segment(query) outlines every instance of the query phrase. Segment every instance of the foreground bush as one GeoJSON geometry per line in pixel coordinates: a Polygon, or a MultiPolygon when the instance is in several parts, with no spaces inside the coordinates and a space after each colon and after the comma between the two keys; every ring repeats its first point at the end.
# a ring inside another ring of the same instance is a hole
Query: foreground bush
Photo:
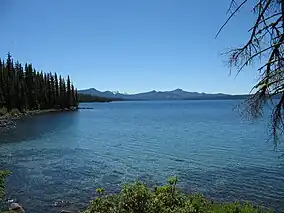
{"type": "Polygon", "coordinates": [[[4,170],[6,171],[0,170],[0,201],[3,199],[4,195],[5,180],[6,178],[10,173],[11,172],[4,170]]]}
{"type": "Polygon", "coordinates": [[[151,190],[145,185],[139,182],[135,182],[124,186],[119,194],[115,195],[104,195],[104,189],[97,189],[98,197],[90,203],[89,208],[83,213],[224,213],[259,213],[270,212],[268,211],[254,207],[250,204],[230,203],[214,203],[201,195],[187,195],[176,189],[177,179],[172,177],[167,185],[160,187],[155,187],[153,191],[151,190]]]}

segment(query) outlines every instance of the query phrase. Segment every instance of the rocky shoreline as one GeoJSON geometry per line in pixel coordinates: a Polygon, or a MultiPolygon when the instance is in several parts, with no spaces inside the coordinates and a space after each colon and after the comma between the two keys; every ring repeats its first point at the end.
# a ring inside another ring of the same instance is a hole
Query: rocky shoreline
{"type": "Polygon", "coordinates": [[[10,112],[0,116],[0,131],[1,131],[16,127],[15,126],[15,121],[21,119],[23,119],[29,117],[45,114],[49,113],[64,112],[76,111],[79,109],[75,107],[73,107],[69,109],[53,109],[37,110],[33,110],[21,112],[17,110],[13,110],[10,112]]]}
{"type": "MultiPolygon", "coordinates": [[[[24,209],[20,204],[16,203],[11,203],[11,204],[8,211],[0,212],[3,213],[25,213],[25,210],[24,209]]],[[[72,213],[72,211],[66,210],[61,210],[60,213],[72,213]]]]}

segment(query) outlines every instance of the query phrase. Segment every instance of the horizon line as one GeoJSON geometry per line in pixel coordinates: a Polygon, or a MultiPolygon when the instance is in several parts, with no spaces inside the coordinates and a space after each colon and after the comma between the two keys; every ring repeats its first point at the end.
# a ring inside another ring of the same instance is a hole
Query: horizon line
{"type": "Polygon", "coordinates": [[[78,89],[78,91],[94,89],[100,92],[108,92],[124,94],[128,95],[132,95],[144,93],[153,92],[169,92],[177,90],[181,90],[185,92],[204,94],[210,94],[215,95],[219,94],[228,95],[248,95],[252,93],[244,93],[234,94],[230,93],[216,92],[210,93],[212,92],[205,92],[189,91],[179,88],[174,89],[170,90],[160,90],[154,89],[146,91],[138,92],[126,92],[118,90],[101,90],[97,89],[94,87],[89,87],[91,88],[78,89]]]}

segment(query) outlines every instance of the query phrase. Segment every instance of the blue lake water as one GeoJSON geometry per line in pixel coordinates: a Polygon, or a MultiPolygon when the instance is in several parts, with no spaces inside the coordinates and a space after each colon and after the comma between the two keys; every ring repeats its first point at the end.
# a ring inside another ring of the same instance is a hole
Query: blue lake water
{"type": "Polygon", "coordinates": [[[166,183],[168,176],[177,175],[180,181],[179,186],[187,192],[200,192],[217,201],[225,201],[244,200],[272,208],[280,212],[284,212],[284,167],[283,160],[279,157],[283,152],[280,146],[276,152],[272,143],[267,143],[267,118],[254,122],[250,122],[242,119],[233,109],[239,101],[226,101],[188,101],[87,103],[81,105],[95,108],[90,110],[81,110],[77,112],[54,113],[37,116],[17,122],[17,128],[0,134],[0,169],[8,169],[13,172],[7,182],[7,199],[13,199],[22,204],[30,212],[34,213],[53,212],[58,212],[62,209],[78,210],[86,207],[90,199],[96,196],[95,189],[102,186],[110,193],[117,192],[122,184],[137,179],[144,181],[150,185],[166,183]]]}

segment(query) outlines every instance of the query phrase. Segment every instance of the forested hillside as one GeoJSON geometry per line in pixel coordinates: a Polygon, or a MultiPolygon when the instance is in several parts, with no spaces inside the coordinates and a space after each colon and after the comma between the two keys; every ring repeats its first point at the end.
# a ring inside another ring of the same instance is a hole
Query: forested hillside
{"type": "Polygon", "coordinates": [[[56,109],[69,109],[78,106],[77,91],[71,81],[69,75],[66,81],[60,74],[59,76],[55,73],[44,73],[44,72],[35,70],[32,64],[25,64],[24,66],[20,63],[18,61],[14,62],[9,52],[6,60],[0,59],[0,108],[6,108],[8,112],[13,109],[17,109],[21,112],[27,110],[56,109]]]}
{"type": "Polygon", "coordinates": [[[89,95],[87,94],[80,94],[79,92],[78,96],[78,100],[80,103],[83,102],[106,102],[117,101],[121,99],[114,99],[102,97],[89,95]]]}

